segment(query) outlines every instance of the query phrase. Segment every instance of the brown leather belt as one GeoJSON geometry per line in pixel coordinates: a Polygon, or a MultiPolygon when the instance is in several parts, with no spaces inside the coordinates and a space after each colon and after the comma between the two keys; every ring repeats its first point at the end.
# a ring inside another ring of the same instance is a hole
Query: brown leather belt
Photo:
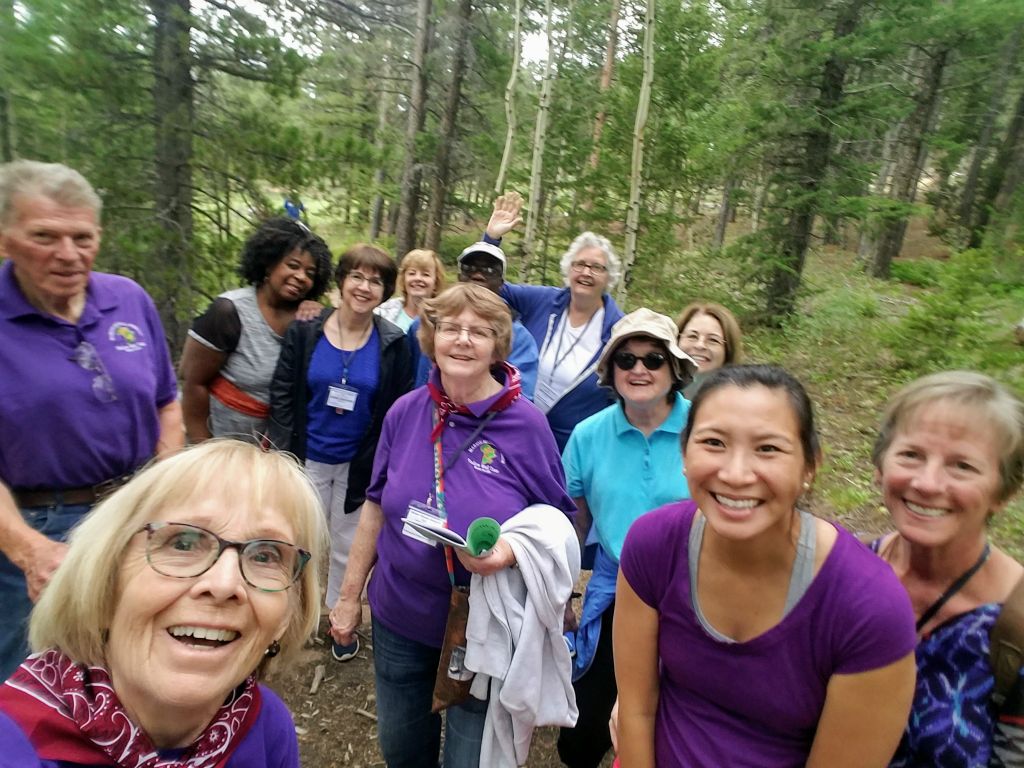
{"type": "Polygon", "coordinates": [[[133,474],[127,474],[92,486],[60,490],[38,489],[12,489],[12,493],[19,507],[23,508],[89,504],[96,503],[126,483],[132,478],[133,474]]]}

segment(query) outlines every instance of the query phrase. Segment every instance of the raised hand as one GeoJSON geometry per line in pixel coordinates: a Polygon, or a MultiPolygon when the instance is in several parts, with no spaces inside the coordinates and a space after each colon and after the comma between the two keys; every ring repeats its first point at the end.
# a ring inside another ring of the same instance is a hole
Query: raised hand
{"type": "Polygon", "coordinates": [[[506,234],[521,223],[520,214],[524,199],[515,191],[503,194],[495,200],[492,213],[485,230],[488,237],[495,239],[500,239],[506,234]]]}

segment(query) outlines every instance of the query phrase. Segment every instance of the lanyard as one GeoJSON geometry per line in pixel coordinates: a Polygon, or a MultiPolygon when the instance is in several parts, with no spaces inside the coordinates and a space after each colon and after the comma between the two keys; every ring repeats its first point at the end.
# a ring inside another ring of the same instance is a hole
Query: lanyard
{"type": "Polygon", "coordinates": [[[564,354],[560,354],[567,327],[569,326],[568,310],[565,310],[562,315],[559,331],[558,341],[558,345],[555,350],[554,361],[552,365],[552,373],[561,365],[585,335],[597,314],[597,310],[592,314],[578,336],[572,342],[564,354]]]}
{"type": "Polygon", "coordinates": [[[976,562],[950,585],[945,592],[924,611],[916,623],[916,629],[918,633],[941,609],[955,594],[959,592],[986,562],[990,554],[990,544],[986,542],[984,549],[976,562]]]}
{"type": "MultiPolygon", "coordinates": [[[[498,411],[490,411],[476,428],[447,462],[443,462],[442,436],[443,432],[434,440],[434,469],[435,499],[437,508],[441,515],[441,520],[445,528],[449,528],[446,507],[444,476],[445,472],[451,469],[457,459],[482,432],[488,423],[497,415],[498,411]]],[[[446,565],[451,585],[455,586],[453,554],[451,546],[444,546],[446,565]]],[[[439,418],[436,407],[433,418],[436,426],[439,418]]]]}
{"type": "MultiPolygon", "coordinates": [[[[347,385],[347,378],[349,367],[355,356],[372,333],[373,327],[371,322],[369,335],[364,331],[363,335],[356,341],[361,343],[357,343],[354,349],[347,351],[338,347],[341,354],[342,366],[341,385],[347,385]]],[[[336,324],[338,333],[339,345],[342,343],[343,333],[340,311],[336,309],[335,313],[337,320],[336,324]]]]}

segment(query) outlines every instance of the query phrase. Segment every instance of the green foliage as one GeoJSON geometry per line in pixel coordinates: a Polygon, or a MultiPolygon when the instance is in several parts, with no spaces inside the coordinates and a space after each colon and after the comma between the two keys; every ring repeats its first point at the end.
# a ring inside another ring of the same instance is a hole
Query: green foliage
{"type": "Polygon", "coordinates": [[[939,262],[928,260],[919,260],[917,261],[900,261],[892,264],[890,271],[891,278],[900,282],[920,287],[934,287],[938,285],[942,270],[942,266],[939,262]]]}
{"type": "Polygon", "coordinates": [[[983,250],[972,250],[957,254],[938,271],[938,284],[915,304],[899,322],[890,327],[883,336],[883,341],[899,358],[898,367],[909,376],[943,369],[962,368],[1000,371],[1002,378],[1012,385],[1024,383],[1019,358],[1019,350],[1012,342],[1010,325],[993,325],[992,319],[998,305],[1021,294],[1022,284],[1008,284],[1000,279],[994,267],[992,254],[983,250]]]}

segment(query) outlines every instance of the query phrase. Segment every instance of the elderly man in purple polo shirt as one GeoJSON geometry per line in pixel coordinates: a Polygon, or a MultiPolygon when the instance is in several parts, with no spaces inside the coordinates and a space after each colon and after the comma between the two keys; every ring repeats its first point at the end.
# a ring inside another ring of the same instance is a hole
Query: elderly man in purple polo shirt
{"type": "Polygon", "coordinates": [[[0,679],[5,679],[26,656],[25,630],[32,600],[36,599],[64,557],[66,533],[104,493],[155,455],[173,451],[183,444],[182,420],[173,369],[159,317],[151,299],[140,286],[125,277],[91,272],[99,248],[101,200],[81,174],[63,165],[21,160],[0,166],[0,330],[0,594],[5,616],[0,625],[0,679]]]}

